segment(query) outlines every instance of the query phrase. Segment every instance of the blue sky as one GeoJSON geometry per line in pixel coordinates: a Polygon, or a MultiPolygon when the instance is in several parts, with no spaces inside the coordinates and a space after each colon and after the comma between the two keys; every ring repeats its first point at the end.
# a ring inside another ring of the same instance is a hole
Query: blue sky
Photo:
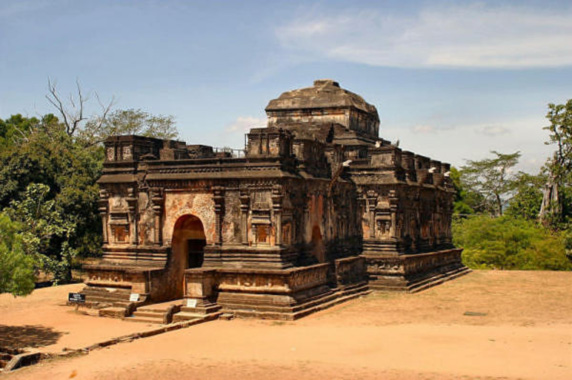
{"type": "MultiPolygon", "coordinates": [[[[247,128],[264,126],[266,103],[287,90],[310,86],[314,79],[329,78],[339,81],[341,86],[359,94],[378,108],[382,121],[380,136],[393,141],[399,139],[402,148],[459,166],[467,159],[484,159],[490,150],[522,153],[521,170],[536,171],[553,149],[544,145],[547,103],[562,103],[572,97],[572,3],[561,1],[360,1],[154,1],[0,0],[0,118],[17,113],[33,116],[54,111],[45,99],[48,77],[57,82],[60,94],[72,94],[77,78],[85,91],[97,92],[104,101],[116,97],[116,108],[140,108],[153,114],[174,115],[183,141],[241,148],[247,128]]],[[[89,104],[90,113],[99,111],[93,96],[89,104]]]]}

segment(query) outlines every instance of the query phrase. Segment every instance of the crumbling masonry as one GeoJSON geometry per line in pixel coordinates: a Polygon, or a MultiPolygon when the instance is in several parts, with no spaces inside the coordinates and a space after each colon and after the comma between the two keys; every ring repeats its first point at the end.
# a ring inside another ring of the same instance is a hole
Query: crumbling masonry
{"type": "Polygon", "coordinates": [[[184,298],[191,299],[190,308],[197,313],[207,313],[222,309],[238,315],[292,319],[339,301],[364,294],[369,290],[419,290],[467,272],[451,240],[453,189],[448,174],[451,165],[403,150],[379,137],[379,118],[376,108],[332,80],[317,80],[312,87],[285,92],[266,106],[268,127],[249,130],[244,156],[215,151],[212,147],[133,136],[114,136],[105,141],[106,158],[103,175],[99,181],[101,187],[100,210],[103,225],[104,257],[99,264],[86,267],[89,277],[83,292],[91,305],[122,307],[126,316],[139,305],[184,298]]]}

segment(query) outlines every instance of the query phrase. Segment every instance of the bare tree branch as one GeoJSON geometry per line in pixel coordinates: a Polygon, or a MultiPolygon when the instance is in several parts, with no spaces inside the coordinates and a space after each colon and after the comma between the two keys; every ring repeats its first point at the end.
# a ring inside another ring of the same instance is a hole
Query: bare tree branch
{"type": "MultiPolygon", "coordinates": [[[[77,95],[70,94],[66,105],[57,92],[56,84],[48,78],[48,87],[49,93],[46,97],[50,103],[55,107],[62,119],[67,135],[74,137],[82,128],[82,122],[89,120],[85,115],[85,106],[90,97],[84,95],[79,80],[76,80],[77,95]]],[[[101,114],[95,118],[95,124],[97,131],[102,126],[115,103],[115,97],[105,106],[96,92],[97,100],[101,108],[101,114]]]]}
{"type": "Polygon", "coordinates": [[[51,82],[51,81],[48,77],[48,86],[49,94],[45,96],[49,102],[54,106],[61,116],[64,124],[66,128],[66,132],[69,135],[71,128],[67,112],[65,107],[63,103],[58,96],[56,88],[56,84],[51,82]]]}

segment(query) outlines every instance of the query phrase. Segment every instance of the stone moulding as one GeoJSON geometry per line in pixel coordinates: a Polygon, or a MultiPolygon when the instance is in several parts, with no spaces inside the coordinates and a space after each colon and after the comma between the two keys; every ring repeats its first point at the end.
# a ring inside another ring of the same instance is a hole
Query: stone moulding
{"type": "Polygon", "coordinates": [[[217,271],[218,277],[218,287],[219,291],[267,294],[289,294],[326,284],[329,264],[318,264],[313,266],[298,268],[293,268],[282,270],[276,270],[246,269],[240,270],[222,269],[217,271]]]}
{"type": "Polygon", "coordinates": [[[378,254],[368,255],[364,255],[367,262],[367,272],[369,276],[369,284],[372,289],[377,290],[384,290],[419,291],[465,274],[471,271],[463,265],[461,258],[462,249],[449,249],[440,251],[424,253],[404,255],[382,255],[378,254]]]}

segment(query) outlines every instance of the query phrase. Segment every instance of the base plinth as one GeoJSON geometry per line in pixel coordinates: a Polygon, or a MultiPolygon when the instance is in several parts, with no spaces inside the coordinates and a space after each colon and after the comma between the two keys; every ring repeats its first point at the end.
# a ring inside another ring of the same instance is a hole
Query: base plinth
{"type": "Polygon", "coordinates": [[[402,255],[365,254],[370,288],[374,290],[401,291],[416,292],[458,277],[471,271],[461,262],[461,255],[462,249],[450,249],[440,251],[416,254],[402,255]]]}

